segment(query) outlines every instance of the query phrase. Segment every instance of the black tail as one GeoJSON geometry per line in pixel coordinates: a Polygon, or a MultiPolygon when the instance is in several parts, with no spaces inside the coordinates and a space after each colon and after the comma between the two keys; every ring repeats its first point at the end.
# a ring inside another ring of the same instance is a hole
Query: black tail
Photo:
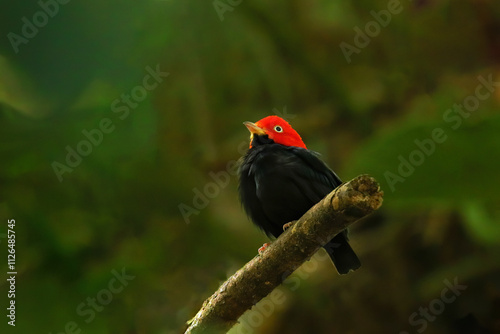
{"type": "Polygon", "coordinates": [[[347,231],[343,231],[337,235],[324,246],[325,249],[331,258],[339,274],[347,274],[350,270],[354,270],[358,269],[361,265],[360,261],[350,246],[348,242],[347,235],[347,231]]]}

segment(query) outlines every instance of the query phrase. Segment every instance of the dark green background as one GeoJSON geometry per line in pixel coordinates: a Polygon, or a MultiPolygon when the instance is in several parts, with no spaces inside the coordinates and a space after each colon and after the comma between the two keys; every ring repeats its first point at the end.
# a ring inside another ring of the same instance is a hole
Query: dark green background
{"type": "Polygon", "coordinates": [[[235,175],[186,223],[178,205],[193,206],[194,195],[213,181],[211,174],[227,170],[227,163],[238,159],[249,138],[242,121],[256,121],[271,114],[285,115],[310,148],[319,152],[344,181],[366,172],[378,179],[386,195],[381,211],[352,228],[351,243],[364,264],[360,270],[340,278],[328,260],[310,262],[281,287],[279,298],[247,314],[236,333],[276,333],[417,333],[425,325],[408,322],[412,314],[440,299],[443,288],[456,277],[467,288],[432,321],[426,322],[425,333],[446,333],[459,318],[471,313],[487,328],[500,330],[499,192],[500,124],[500,89],[496,89],[455,129],[443,118],[449,109],[475,94],[479,76],[500,81],[500,3],[495,0],[442,0],[402,1],[400,11],[347,61],[339,45],[344,42],[355,46],[356,27],[362,30],[375,18],[369,12],[387,10],[388,2],[367,1],[238,1],[220,16],[211,1],[72,1],[59,5],[55,15],[15,53],[7,34],[22,34],[23,17],[30,21],[42,9],[36,1],[1,2],[0,17],[0,310],[2,333],[60,333],[73,320],[82,333],[178,333],[216,287],[257,253],[257,248],[268,239],[246,219],[238,200],[235,175]],[[66,164],[67,145],[74,149],[85,137],[81,131],[96,129],[104,118],[110,118],[115,130],[104,134],[101,143],[59,182],[52,165],[55,161],[66,164]],[[16,219],[16,328],[7,326],[7,246],[6,231],[9,218],[16,219]],[[142,83],[149,66],[170,74],[123,118],[113,110],[112,103],[142,83]],[[418,153],[415,141],[427,141],[437,127],[443,130],[447,138],[392,190],[387,173],[398,173],[400,161],[418,153]],[[90,322],[76,310],[88,298],[104,297],[115,271],[123,270],[134,277],[90,322]]]}

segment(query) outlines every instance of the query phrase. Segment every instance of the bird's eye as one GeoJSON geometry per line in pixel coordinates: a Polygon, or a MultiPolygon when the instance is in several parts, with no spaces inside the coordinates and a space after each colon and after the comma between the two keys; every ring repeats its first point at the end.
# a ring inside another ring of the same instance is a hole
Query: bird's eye
{"type": "Polygon", "coordinates": [[[275,131],[279,133],[283,132],[283,130],[281,126],[278,125],[277,124],[274,128],[275,131]]]}

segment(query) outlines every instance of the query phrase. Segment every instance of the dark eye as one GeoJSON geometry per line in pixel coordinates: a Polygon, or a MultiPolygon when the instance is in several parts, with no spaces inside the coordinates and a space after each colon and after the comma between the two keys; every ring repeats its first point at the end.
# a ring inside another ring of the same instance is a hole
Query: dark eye
{"type": "Polygon", "coordinates": [[[275,131],[279,133],[283,132],[283,130],[281,126],[278,125],[277,124],[274,128],[275,131]]]}

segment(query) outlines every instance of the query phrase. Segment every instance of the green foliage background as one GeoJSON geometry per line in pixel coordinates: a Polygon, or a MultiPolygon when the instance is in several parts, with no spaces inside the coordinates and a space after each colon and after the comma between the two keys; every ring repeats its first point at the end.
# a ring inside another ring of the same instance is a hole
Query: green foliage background
{"type": "Polygon", "coordinates": [[[456,278],[468,288],[426,326],[426,333],[450,333],[459,318],[472,313],[484,327],[500,332],[499,190],[500,125],[498,88],[454,130],[443,118],[447,110],[475,93],[479,76],[500,80],[500,3],[494,0],[464,1],[436,0],[401,2],[402,10],[348,62],[339,46],[343,42],[355,45],[355,29],[375,20],[370,12],[387,9],[386,1],[238,1],[220,16],[212,1],[148,1],[113,0],[59,3],[57,13],[15,53],[7,34],[22,34],[23,16],[30,20],[41,8],[37,1],[1,2],[0,23],[0,250],[0,309],[7,308],[7,219],[16,219],[16,327],[7,326],[5,314],[0,325],[8,333],[61,333],[72,320],[83,333],[178,333],[220,283],[253,257],[266,238],[246,218],[239,204],[235,175],[201,210],[185,219],[178,208],[181,203],[192,207],[197,190],[203,192],[215,173],[227,170],[227,163],[238,159],[249,137],[242,121],[255,121],[274,113],[285,115],[310,148],[320,153],[345,181],[363,172],[377,177],[386,195],[382,210],[352,229],[352,244],[362,260],[363,268],[341,278],[327,261],[314,259],[281,287],[284,297],[267,312],[258,307],[246,315],[233,333],[416,333],[423,325],[410,322],[411,315],[440,297],[446,281],[456,278]],[[85,138],[81,131],[95,129],[103,118],[110,118],[115,127],[60,183],[53,169],[53,161],[66,164],[67,146],[74,148],[85,138]],[[429,139],[435,128],[442,128],[447,137],[409,176],[391,186],[386,173],[398,173],[400,155],[407,160],[417,148],[415,141],[429,139]],[[112,102],[142,84],[148,66],[170,74],[122,120],[113,111],[112,102]],[[96,297],[122,267],[135,278],[88,322],[77,311],[78,305],[96,297]]]}

